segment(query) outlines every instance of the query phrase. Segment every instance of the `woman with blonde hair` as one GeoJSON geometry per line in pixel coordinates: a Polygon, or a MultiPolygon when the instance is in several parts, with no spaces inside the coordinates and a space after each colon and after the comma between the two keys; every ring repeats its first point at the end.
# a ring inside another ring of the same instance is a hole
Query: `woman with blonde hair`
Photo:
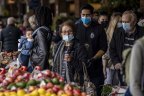
{"type": "MultiPolygon", "coordinates": [[[[103,57],[103,67],[104,65],[103,69],[106,80],[105,81],[106,84],[111,84],[114,85],[119,83],[116,81],[119,81],[114,79],[117,79],[116,76],[114,69],[114,67],[112,66],[109,54],[109,46],[108,49],[106,53],[103,57]],[[112,82],[115,81],[117,82],[112,82]]],[[[117,12],[118,13],[113,13],[110,19],[110,22],[107,30],[106,31],[107,37],[108,45],[108,47],[110,43],[113,35],[114,30],[117,28],[118,28],[122,27],[121,18],[121,13],[117,12]]]]}

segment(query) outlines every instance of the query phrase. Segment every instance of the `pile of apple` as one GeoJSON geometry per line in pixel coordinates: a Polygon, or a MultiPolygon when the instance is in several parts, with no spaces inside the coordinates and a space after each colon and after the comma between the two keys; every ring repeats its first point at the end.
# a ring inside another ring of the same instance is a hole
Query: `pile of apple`
{"type": "Polygon", "coordinates": [[[15,69],[13,73],[6,70],[7,69],[1,68],[0,69],[0,96],[86,96],[86,93],[81,91],[79,87],[75,85],[71,84],[67,84],[65,83],[63,78],[60,75],[49,70],[47,70],[41,71],[41,68],[38,66],[35,67],[35,71],[31,73],[27,72],[27,68],[24,66],[19,67],[21,68],[15,69]],[[20,94],[22,95],[17,95],[20,94]],[[4,95],[1,95],[2,94],[4,95]],[[7,94],[9,95],[6,95],[7,94]],[[16,95],[13,95],[14,94],[16,95]]]}

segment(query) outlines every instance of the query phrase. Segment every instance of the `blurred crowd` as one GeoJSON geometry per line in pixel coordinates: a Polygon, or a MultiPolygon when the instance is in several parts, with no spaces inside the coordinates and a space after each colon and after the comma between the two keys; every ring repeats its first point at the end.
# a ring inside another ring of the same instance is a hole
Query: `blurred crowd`
{"type": "Polygon", "coordinates": [[[8,17],[5,23],[2,17],[0,20],[0,30],[1,52],[12,52],[19,51],[18,59],[21,65],[29,67],[29,71],[32,72],[34,66],[39,66],[43,69],[50,69],[55,72],[59,73],[67,82],[78,82],[79,84],[83,84],[84,78],[83,66],[86,65],[89,79],[96,87],[97,96],[101,96],[103,85],[107,84],[113,86],[127,86],[127,90],[124,96],[144,96],[144,63],[143,59],[144,51],[144,17],[142,14],[140,15],[131,10],[127,10],[122,13],[120,12],[114,12],[110,14],[104,11],[99,12],[95,11],[93,7],[87,3],[81,7],[80,14],[80,18],[74,20],[69,18],[65,19],[59,18],[57,20],[53,20],[52,13],[50,9],[45,6],[41,6],[35,9],[33,16],[28,16],[27,14],[23,16],[23,22],[17,23],[17,19],[13,17],[8,17]],[[54,24],[55,28],[51,28],[52,24],[54,24]]]}

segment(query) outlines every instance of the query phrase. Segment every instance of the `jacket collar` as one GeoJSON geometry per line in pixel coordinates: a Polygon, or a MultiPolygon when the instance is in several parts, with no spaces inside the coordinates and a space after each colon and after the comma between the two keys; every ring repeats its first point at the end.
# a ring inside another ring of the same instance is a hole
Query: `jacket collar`
{"type": "Polygon", "coordinates": [[[42,28],[47,30],[48,32],[49,30],[49,28],[45,26],[42,26],[38,28],[33,32],[32,36],[36,35],[38,31],[38,30],[42,28]]]}

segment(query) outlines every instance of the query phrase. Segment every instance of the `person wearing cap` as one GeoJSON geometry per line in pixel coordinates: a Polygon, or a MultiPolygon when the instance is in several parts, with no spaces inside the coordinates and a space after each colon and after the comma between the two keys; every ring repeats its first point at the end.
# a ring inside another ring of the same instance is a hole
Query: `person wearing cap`
{"type": "Polygon", "coordinates": [[[18,49],[18,39],[20,38],[21,32],[15,25],[15,23],[16,21],[14,17],[9,17],[7,20],[7,26],[2,30],[1,35],[2,47],[2,51],[6,51],[11,52],[19,50],[18,49]]]}

